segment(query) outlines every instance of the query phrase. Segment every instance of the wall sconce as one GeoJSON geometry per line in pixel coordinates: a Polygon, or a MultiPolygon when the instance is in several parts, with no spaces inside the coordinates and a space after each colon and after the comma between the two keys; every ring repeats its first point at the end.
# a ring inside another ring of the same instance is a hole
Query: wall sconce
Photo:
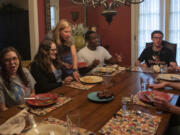
{"type": "Polygon", "coordinates": [[[77,19],[79,18],[79,12],[71,12],[71,15],[72,19],[74,22],[78,20],[77,19]]]}

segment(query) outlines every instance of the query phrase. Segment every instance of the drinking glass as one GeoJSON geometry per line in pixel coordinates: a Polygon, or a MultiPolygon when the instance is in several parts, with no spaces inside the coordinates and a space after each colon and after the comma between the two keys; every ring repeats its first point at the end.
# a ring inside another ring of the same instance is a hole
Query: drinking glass
{"type": "Polygon", "coordinates": [[[79,111],[72,111],[66,114],[67,125],[68,131],[70,135],[80,135],[80,115],[79,111]]]}
{"type": "Polygon", "coordinates": [[[160,72],[163,73],[167,73],[168,69],[167,65],[163,65],[165,64],[161,65],[160,66],[160,72]]]}
{"type": "Polygon", "coordinates": [[[122,100],[122,115],[125,116],[129,116],[132,110],[131,111],[132,108],[131,107],[133,103],[133,98],[131,97],[123,97],[122,100]]]}

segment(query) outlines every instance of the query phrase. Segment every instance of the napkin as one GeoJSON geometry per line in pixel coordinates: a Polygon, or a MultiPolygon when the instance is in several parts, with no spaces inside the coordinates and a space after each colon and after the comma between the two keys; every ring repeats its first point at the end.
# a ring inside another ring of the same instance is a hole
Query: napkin
{"type": "Polygon", "coordinates": [[[0,126],[0,134],[5,135],[20,134],[25,127],[26,123],[26,118],[28,115],[29,114],[25,108],[24,110],[23,110],[14,116],[10,118],[4,123],[1,125],[0,126]]]}

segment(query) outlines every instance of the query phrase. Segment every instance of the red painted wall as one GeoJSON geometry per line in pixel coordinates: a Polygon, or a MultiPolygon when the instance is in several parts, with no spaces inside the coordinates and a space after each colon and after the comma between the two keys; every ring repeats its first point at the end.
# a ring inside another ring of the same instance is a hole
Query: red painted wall
{"type": "Polygon", "coordinates": [[[59,2],[60,4],[60,9],[59,7],[60,11],[60,14],[59,12],[60,16],[60,19],[64,18],[69,21],[69,22],[73,24],[78,23],[83,23],[84,18],[83,7],[78,5],[72,4],[73,3],[69,0],[60,0],[59,2]],[[79,12],[79,16],[77,20],[74,22],[72,19],[71,12],[79,12]]]}
{"type": "MultiPolygon", "coordinates": [[[[123,57],[123,65],[125,65],[129,66],[131,62],[131,11],[130,7],[122,7],[117,10],[118,11],[117,15],[113,17],[113,21],[109,25],[106,21],[105,18],[100,14],[103,10],[103,8],[88,8],[87,13],[87,25],[90,26],[95,26],[97,27],[97,31],[100,36],[101,41],[102,45],[107,45],[109,46],[109,50],[111,54],[118,53],[122,55],[123,57]]],[[[78,5],[72,4],[71,1],[67,0],[60,0],[60,19],[64,18],[68,20],[70,22],[74,24],[75,23],[83,23],[84,17],[83,19],[84,15],[83,7],[78,5]],[[75,12],[79,12],[79,17],[77,21],[75,22],[72,21],[71,12],[75,12]]],[[[44,0],[38,0],[38,5],[39,25],[39,37],[40,41],[44,38],[45,32],[45,28],[44,7],[44,0]]]]}
{"type": "Polygon", "coordinates": [[[103,10],[103,8],[95,8],[97,9],[92,8],[88,8],[87,17],[88,26],[95,26],[97,27],[97,31],[100,36],[102,45],[107,45],[109,46],[109,50],[111,54],[118,53],[122,55],[123,57],[123,65],[128,65],[129,67],[131,60],[131,9],[128,7],[122,7],[116,11],[118,11],[118,15],[114,16],[112,21],[110,25],[106,22],[105,17],[101,15],[101,13],[103,10]]]}
{"type": "Polygon", "coordinates": [[[44,0],[38,0],[38,18],[39,26],[38,24],[39,28],[39,39],[40,43],[44,38],[45,34],[45,17],[44,4],[44,0]]]}

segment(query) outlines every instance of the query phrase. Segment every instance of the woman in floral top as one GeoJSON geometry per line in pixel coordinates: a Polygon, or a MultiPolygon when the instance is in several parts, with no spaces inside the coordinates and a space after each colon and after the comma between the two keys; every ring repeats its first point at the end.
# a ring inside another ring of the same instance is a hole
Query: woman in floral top
{"type": "Polygon", "coordinates": [[[22,68],[21,62],[21,58],[19,54],[15,48],[11,47],[10,47],[2,50],[0,54],[0,64],[1,68],[0,73],[0,111],[2,111],[6,110],[10,107],[24,103],[24,97],[28,97],[32,94],[34,94],[34,86],[35,82],[33,78],[28,70],[24,68],[22,68]]]}

